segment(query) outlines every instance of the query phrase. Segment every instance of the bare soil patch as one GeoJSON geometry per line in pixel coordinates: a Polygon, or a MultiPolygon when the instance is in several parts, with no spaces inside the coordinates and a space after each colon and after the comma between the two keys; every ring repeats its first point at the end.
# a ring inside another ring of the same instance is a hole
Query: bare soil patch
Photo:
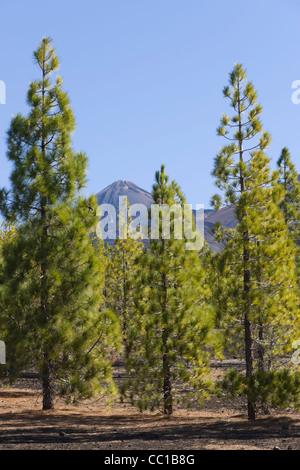
{"type": "MultiPolygon", "coordinates": [[[[103,400],[95,399],[74,405],[66,405],[63,400],[57,399],[55,410],[41,411],[41,392],[36,378],[30,375],[21,378],[12,389],[5,386],[0,387],[0,450],[149,450],[271,450],[277,447],[283,450],[300,450],[300,414],[289,410],[274,413],[268,416],[259,416],[255,422],[248,422],[243,403],[226,401],[213,398],[207,401],[203,406],[193,410],[179,409],[170,417],[165,417],[157,413],[139,413],[127,403],[116,402],[108,410],[103,400]]],[[[117,370],[116,377],[121,378],[117,370]]]]}

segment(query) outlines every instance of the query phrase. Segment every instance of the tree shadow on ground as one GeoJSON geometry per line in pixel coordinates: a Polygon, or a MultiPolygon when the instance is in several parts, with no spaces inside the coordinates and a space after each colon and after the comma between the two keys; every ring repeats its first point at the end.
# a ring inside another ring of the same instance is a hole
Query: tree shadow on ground
{"type": "Polygon", "coordinates": [[[118,415],[105,416],[97,414],[84,415],[75,413],[47,412],[28,411],[17,413],[0,413],[0,423],[5,423],[5,427],[0,430],[0,443],[2,447],[6,444],[46,444],[69,443],[108,443],[117,441],[131,443],[135,441],[154,442],[179,442],[185,440],[196,440],[200,443],[208,440],[241,443],[248,441],[254,441],[260,445],[273,439],[300,439],[300,427],[299,420],[285,416],[260,418],[253,422],[249,422],[246,418],[236,415],[227,420],[223,420],[213,417],[203,418],[191,417],[181,418],[173,417],[166,419],[160,415],[148,416],[133,413],[126,416],[118,415]]]}

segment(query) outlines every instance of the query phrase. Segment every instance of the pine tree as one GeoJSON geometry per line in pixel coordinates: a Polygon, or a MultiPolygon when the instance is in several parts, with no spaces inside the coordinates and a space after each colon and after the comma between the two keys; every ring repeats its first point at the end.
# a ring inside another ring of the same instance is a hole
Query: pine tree
{"type": "MultiPolygon", "coordinates": [[[[259,386],[255,387],[258,377],[266,377],[266,373],[274,370],[276,366],[275,358],[278,359],[288,351],[296,335],[299,324],[299,312],[297,308],[295,265],[295,248],[288,235],[288,228],[278,206],[282,200],[283,194],[276,172],[270,173],[270,159],[265,153],[271,137],[263,130],[260,117],[263,108],[257,102],[257,97],[252,83],[247,80],[245,72],[241,64],[236,64],[229,78],[229,85],[224,88],[223,94],[229,101],[234,113],[233,118],[223,114],[217,133],[228,140],[228,144],[222,148],[215,159],[214,174],[217,186],[225,193],[224,204],[234,205],[238,225],[235,229],[223,231],[216,227],[219,232],[218,236],[225,244],[220,265],[221,275],[226,273],[227,281],[222,298],[224,305],[223,324],[226,329],[232,328],[230,338],[236,340],[238,345],[243,347],[246,366],[246,376],[243,389],[247,399],[248,419],[255,419],[258,403],[263,400],[263,396],[258,394],[259,386]]],[[[221,196],[214,196],[213,201],[219,203],[221,196]]],[[[231,376],[232,383],[236,380],[236,374],[231,376]]]]}
{"type": "MultiPolygon", "coordinates": [[[[300,242],[300,183],[298,179],[298,174],[294,165],[291,160],[290,154],[287,148],[283,148],[280,156],[277,162],[279,173],[279,180],[284,189],[284,197],[280,205],[280,207],[283,213],[285,221],[290,231],[291,237],[299,246],[300,242]]],[[[298,247],[297,263],[299,268],[300,258],[299,249],[298,247]]]]}
{"type": "MultiPolygon", "coordinates": [[[[212,338],[213,312],[206,302],[207,293],[202,285],[204,273],[199,261],[198,251],[185,250],[185,239],[174,238],[174,226],[176,214],[171,221],[170,239],[166,236],[162,228],[162,218],[160,218],[158,239],[151,238],[149,249],[145,249],[137,260],[139,268],[137,275],[135,294],[135,311],[128,329],[128,341],[125,352],[127,372],[130,377],[123,389],[123,396],[129,396],[131,403],[142,411],[146,409],[161,409],[164,414],[172,414],[175,404],[193,399],[201,399],[206,395],[208,388],[207,374],[210,349],[209,343],[212,338]]],[[[155,204],[170,206],[177,204],[183,209],[185,200],[178,185],[174,181],[170,183],[162,165],[161,171],[156,173],[156,181],[153,187],[152,195],[155,204]]]]}
{"type": "Polygon", "coordinates": [[[58,76],[52,81],[51,76],[58,68],[59,62],[49,38],[44,38],[33,55],[42,77],[30,84],[27,99],[30,110],[28,116],[16,115],[12,120],[8,134],[8,159],[12,162],[11,189],[1,191],[0,208],[7,221],[15,222],[16,234],[13,240],[3,245],[3,260],[1,298],[5,306],[6,314],[2,319],[5,329],[9,365],[11,376],[27,367],[35,367],[40,375],[43,392],[43,409],[52,409],[57,392],[72,398],[88,396],[101,389],[113,389],[111,374],[111,356],[118,343],[118,323],[113,314],[101,308],[104,271],[100,246],[91,235],[97,222],[95,197],[84,198],[79,191],[85,186],[87,158],[84,153],[72,151],[71,137],[75,124],[68,96],[62,89],[62,79],[58,76]]]}
{"type": "Polygon", "coordinates": [[[119,317],[122,328],[124,343],[126,340],[128,320],[132,314],[135,284],[135,274],[138,268],[135,261],[138,255],[142,253],[143,243],[139,240],[130,237],[129,229],[132,221],[130,214],[130,207],[128,202],[127,207],[127,226],[126,235],[117,238],[112,246],[107,246],[106,254],[107,256],[107,264],[105,272],[105,297],[106,305],[114,311],[119,317]]]}

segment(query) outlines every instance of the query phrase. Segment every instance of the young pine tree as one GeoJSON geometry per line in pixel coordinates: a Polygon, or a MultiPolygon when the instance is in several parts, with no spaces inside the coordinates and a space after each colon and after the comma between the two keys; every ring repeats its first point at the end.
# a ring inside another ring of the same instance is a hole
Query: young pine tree
{"type": "Polygon", "coordinates": [[[105,272],[105,299],[106,305],[116,313],[122,326],[123,340],[126,341],[128,323],[132,313],[134,301],[135,275],[138,267],[135,261],[138,255],[140,255],[143,249],[143,245],[141,241],[131,238],[128,232],[131,224],[130,208],[129,203],[126,208],[128,215],[127,222],[124,220],[127,226],[126,235],[117,238],[111,247],[107,246],[106,257],[107,255],[107,264],[105,272]]]}
{"type": "Polygon", "coordinates": [[[284,197],[280,205],[280,207],[283,213],[285,221],[289,229],[291,237],[297,245],[297,263],[298,271],[300,268],[300,183],[298,179],[298,174],[294,165],[291,160],[290,154],[286,146],[282,151],[277,163],[279,174],[279,180],[284,190],[284,197]]]}
{"type": "MultiPolygon", "coordinates": [[[[147,409],[161,409],[164,414],[171,415],[175,404],[193,399],[201,400],[206,393],[208,385],[206,378],[210,348],[210,342],[212,338],[213,312],[206,302],[207,293],[202,285],[204,273],[199,260],[198,251],[185,250],[185,239],[174,238],[174,224],[177,216],[175,214],[171,221],[170,238],[162,228],[162,218],[160,218],[158,239],[150,239],[150,246],[137,259],[139,269],[137,275],[135,294],[135,310],[128,328],[128,341],[126,345],[126,366],[130,377],[124,387],[123,392],[140,411],[147,409]]],[[[169,183],[163,165],[157,174],[152,194],[155,204],[170,208],[174,203],[183,208],[185,200],[176,182],[169,183]]]]}
{"type": "Polygon", "coordinates": [[[97,222],[95,197],[85,198],[80,195],[80,189],[85,185],[87,159],[83,153],[75,153],[71,146],[71,134],[74,129],[74,119],[67,94],[63,91],[61,77],[51,82],[51,76],[58,68],[59,62],[49,38],[44,38],[33,55],[42,77],[31,83],[27,97],[30,110],[27,116],[17,115],[13,118],[8,133],[8,159],[12,162],[11,189],[1,191],[0,208],[7,220],[15,222],[16,234],[13,239],[3,245],[3,259],[1,277],[1,302],[6,307],[1,319],[7,345],[8,365],[12,374],[28,367],[35,367],[40,375],[43,392],[43,409],[53,409],[56,394],[61,393],[67,396],[77,397],[90,396],[102,387],[112,387],[110,358],[119,337],[117,321],[111,313],[99,309],[102,300],[103,268],[99,246],[91,236],[97,222]]]}
{"type": "MultiPolygon", "coordinates": [[[[227,337],[235,339],[244,352],[246,367],[246,379],[239,378],[245,384],[238,389],[247,397],[248,419],[256,419],[257,404],[265,400],[272,401],[280,386],[280,381],[273,380],[273,385],[269,385],[269,395],[260,393],[264,379],[275,371],[277,366],[276,360],[288,351],[299,330],[299,312],[297,304],[295,265],[295,248],[288,234],[288,229],[279,207],[283,197],[282,189],[277,181],[278,175],[270,172],[270,161],[265,152],[270,140],[269,134],[263,131],[260,116],[262,108],[257,102],[256,92],[251,82],[247,81],[246,75],[242,65],[236,64],[230,76],[229,85],[224,88],[224,95],[233,109],[233,117],[223,115],[217,133],[228,141],[215,158],[214,176],[218,187],[225,192],[225,204],[234,205],[237,222],[236,229],[218,232],[225,245],[222,254],[222,260],[218,263],[221,274],[226,275],[228,283],[224,283],[221,308],[224,328],[232,330],[227,337]]],[[[237,377],[230,374],[232,385],[238,383],[237,377]]],[[[214,201],[219,201],[219,197],[213,197],[214,201]]]]}

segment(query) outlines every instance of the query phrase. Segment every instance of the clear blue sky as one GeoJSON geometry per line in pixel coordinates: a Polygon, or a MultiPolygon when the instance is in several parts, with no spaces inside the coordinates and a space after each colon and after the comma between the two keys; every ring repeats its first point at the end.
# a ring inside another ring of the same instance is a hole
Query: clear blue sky
{"type": "Polygon", "coordinates": [[[37,0],[0,0],[1,27],[0,31],[1,49],[0,80],[5,81],[7,89],[6,105],[0,105],[0,187],[9,185],[10,166],[6,158],[6,133],[13,113],[28,111],[25,99],[29,82],[38,77],[38,71],[32,60],[32,53],[43,36],[51,36],[61,61],[60,72],[64,79],[64,88],[69,93],[78,126],[73,140],[75,149],[86,151],[89,161],[87,193],[96,193],[117,179],[129,179],[147,190],[151,190],[155,172],[163,162],[170,177],[178,182],[191,204],[204,203],[208,208],[210,197],[216,190],[211,174],[214,156],[225,142],[215,134],[221,114],[229,110],[221,93],[234,63],[241,62],[246,67],[249,79],[253,82],[264,110],[262,117],[264,128],[271,133],[272,139],[269,154],[275,163],[283,146],[289,147],[293,159],[300,172],[300,105],[291,104],[292,82],[300,79],[300,3],[295,0],[265,0],[246,2],[234,0],[52,0],[48,3],[37,0]]]}

